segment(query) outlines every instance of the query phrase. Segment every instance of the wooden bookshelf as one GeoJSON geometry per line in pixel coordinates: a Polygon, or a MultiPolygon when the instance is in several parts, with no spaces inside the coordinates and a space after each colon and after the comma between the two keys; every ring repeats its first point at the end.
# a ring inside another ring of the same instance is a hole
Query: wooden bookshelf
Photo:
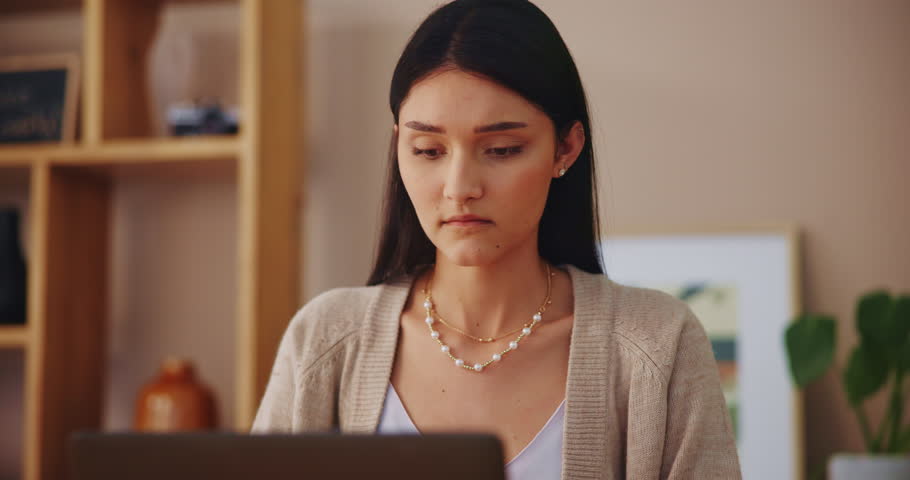
{"type": "Polygon", "coordinates": [[[73,143],[0,146],[0,177],[28,186],[29,246],[27,326],[0,327],[0,347],[25,350],[23,479],[30,480],[67,478],[66,439],[73,430],[101,429],[109,296],[111,192],[120,175],[165,176],[178,172],[215,178],[227,174],[237,187],[237,275],[234,416],[228,428],[247,431],[267,382],[279,339],[298,304],[298,193],[301,161],[300,126],[301,0],[235,0],[240,9],[238,78],[240,86],[241,133],[235,136],[166,138],[153,137],[147,107],[145,62],[165,0],[37,0],[4,2],[0,15],[58,8],[79,9],[84,23],[81,90],[81,136],[73,143]]]}

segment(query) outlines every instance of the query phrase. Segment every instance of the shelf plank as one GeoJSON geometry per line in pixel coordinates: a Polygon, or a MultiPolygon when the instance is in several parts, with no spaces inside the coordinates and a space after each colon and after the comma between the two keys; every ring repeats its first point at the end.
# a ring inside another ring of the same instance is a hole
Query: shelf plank
{"type": "Polygon", "coordinates": [[[87,147],[79,149],[64,149],[49,153],[47,157],[55,163],[78,164],[133,164],[208,160],[231,159],[236,158],[240,150],[240,142],[237,137],[229,136],[222,137],[212,136],[210,137],[190,137],[111,141],[103,143],[97,147],[87,147]]]}
{"type": "MultiPolygon", "coordinates": [[[[11,14],[26,13],[79,8],[83,7],[83,0],[4,0],[0,2],[0,14],[11,14]]],[[[226,2],[230,0],[163,0],[167,3],[207,3],[226,2]]]]}
{"type": "Polygon", "coordinates": [[[13,179],[11,180],[7,178],[11,171],[26,171],[26,173],[33,163],[33,160],[29,158],[4,158],[0,155],[0,186],[13,182],[18,182],[21,177],[21,174],[13,179]]]}
{"type": "Polygon", "coordinates": [[[4,146],[0,148],[0,166],[8,166],[27,165],[35,159],[46,159],[56,164],[79,165],[104,164],[134,164],[172,162],[195,162],[201,160],[235,159],[238,155],[241,147],[241,138],[234,136],[200,136],[198,137],[185,137],[121,140],[105,142],[95,146],[86,146],[78,144],[47,144],[4,146]]]}
{"type": "Polygon", "coordinates": [[[25,348],[29,345],[30,333],[28,327],[19,325],[11,326],[3,325],[5,326],[0,326],[0,348],[7,348],[11,347],[16,348],[25,348]]]}
{"type": "Polygon", "coordinates": [[[74,148],[70,145],[52,144],[20,144],[4,145],[0,144],[0,167],[19,167],[31,165],[34,159],[44,157],[49,152],[61,149],[74,148]]]}

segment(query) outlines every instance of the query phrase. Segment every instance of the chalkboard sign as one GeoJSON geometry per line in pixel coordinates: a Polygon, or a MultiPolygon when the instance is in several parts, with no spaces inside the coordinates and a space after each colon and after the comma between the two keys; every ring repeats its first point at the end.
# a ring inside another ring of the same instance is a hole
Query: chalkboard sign
{"type": "Polygon", "coordinates": [[[78,80],[77,61],[75,55],[53,55],[48,56],[0,58],[0,144],[35,142],[73,141],[75,129],[75,109],[78,80]]]}

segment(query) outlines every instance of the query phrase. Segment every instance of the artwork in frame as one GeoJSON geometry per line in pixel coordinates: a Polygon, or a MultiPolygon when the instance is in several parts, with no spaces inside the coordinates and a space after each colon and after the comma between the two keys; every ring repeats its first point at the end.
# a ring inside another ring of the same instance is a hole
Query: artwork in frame
{"type": "Polygon", "coordinates": [[[798,228],[791,226],[768,227],[706,228],[644,228],[606,233],[603,238],[602,253],[607,275],[618,283],[661,290],[686,302],[704,326],[711,342],[718,365],[723,392],[732,417],[744,479],[803,479],[802,395],[793,386],[787,365],[783,336],[786,326],[799,311],[798,247],[799,241],[798,228]]]}
{"type": "Polygon", "coordinates": [[[75,139],[77,99],[79,88],[79,63],[76,54],[55,54],[49,55],[0,57],[0,144],[52,142],[71,142],[75,139]]]}

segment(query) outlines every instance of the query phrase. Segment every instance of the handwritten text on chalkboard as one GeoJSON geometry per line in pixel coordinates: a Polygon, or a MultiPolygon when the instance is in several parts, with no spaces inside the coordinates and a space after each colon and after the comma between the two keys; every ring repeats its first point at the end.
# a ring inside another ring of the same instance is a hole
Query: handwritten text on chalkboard
{"type": "Polygon", "coordinates": [[[59,69],[0,72],[0,143],[38,142],[43,141],[60,141],[62,137],[67,76],[67,69],[59,69]]]}

